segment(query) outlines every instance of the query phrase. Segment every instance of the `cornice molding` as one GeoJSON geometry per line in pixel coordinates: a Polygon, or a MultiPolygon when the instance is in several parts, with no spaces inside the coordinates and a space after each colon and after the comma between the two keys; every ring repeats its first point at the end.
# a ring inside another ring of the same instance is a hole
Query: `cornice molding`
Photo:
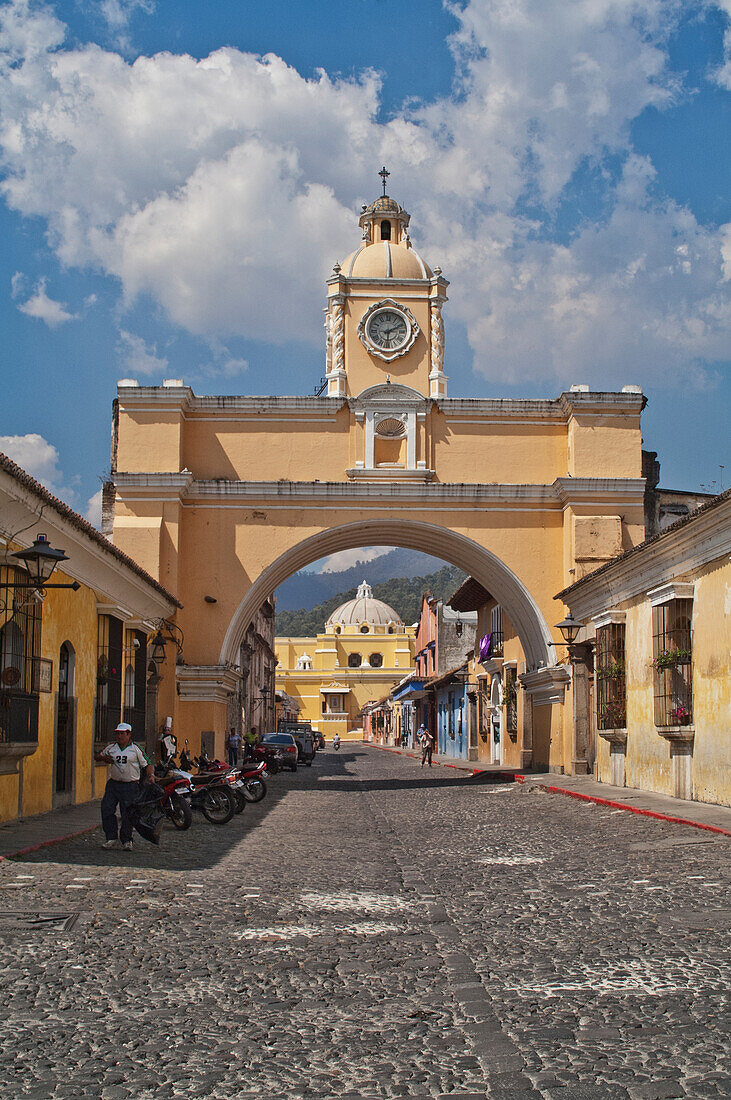
{"type": "Polygon", "coordinates": [[[571,681],[571,675],[569,669],[564,664],[528,671],[521,674],[516,678],[531,697],[534,705],[550,705],[558,703],[563,703],[565,690],[571,681]]]}
{"type": "Polygon", "coordinates": [[[584,503],[588,499],[593,500],[615,495],[621,496],[626,503],[643,504],[646,483],[644,478],[584,478],[558,477],[553,483],[557,497],[564,504],[584,503]]]}
{"type": "Polygon", "coordinates": [[[519,504],[550,506],[559,510],[566,504],[607,502],[629,505],[641,503],[644,487],[643,479],[556,479],[553,484],[459,483],[427,483],[435,471],[423,469],[410,470],[357,468],[345,471],[351,480],[334,482],[305,482],[281,480],[275,482],[216,479],[195,480],[191,473],[118,472],[115,477],[118,498],[122,501],[136,497],[155,496],[188,502],[218,500],[260,503],[266,500],[279,503],[283,501],[321,501],[416,500],[425,504],[452,503],[459,505],[493,505],[510,507],[519,504]]]}
{"type": "Polygon", "coordinates": [[[190,702],[201,701],[226,702],[237,689],[242,679],[241,675],[228,665],[195,666],[187,665],[176,666],[176,679],[181,700],[190,702]]]}

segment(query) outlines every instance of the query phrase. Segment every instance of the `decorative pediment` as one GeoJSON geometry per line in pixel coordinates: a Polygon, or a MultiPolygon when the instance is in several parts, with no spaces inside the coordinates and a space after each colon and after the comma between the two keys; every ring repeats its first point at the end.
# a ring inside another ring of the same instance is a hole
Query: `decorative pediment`
{"type": "Polygon", "coordinates": [[[419,391],[401,384],[385,382],[372,386],[364,390],[355,398],[351,400],[351,404],[358,406],[364,406],[406,404],[413,406],[414,404],[425,405],[428,399],[419,391]]]}

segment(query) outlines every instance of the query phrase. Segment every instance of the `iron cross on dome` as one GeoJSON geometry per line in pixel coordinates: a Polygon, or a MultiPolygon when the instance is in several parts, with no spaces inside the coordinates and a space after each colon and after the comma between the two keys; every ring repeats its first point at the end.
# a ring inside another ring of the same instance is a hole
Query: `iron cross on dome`
{"type": "Polygon", "coordinates": [[[378,174],[382,180],[383,192],[383,196],[386,197],[386,184],[387,178],[391,175],[384,165],[378,174]]]}

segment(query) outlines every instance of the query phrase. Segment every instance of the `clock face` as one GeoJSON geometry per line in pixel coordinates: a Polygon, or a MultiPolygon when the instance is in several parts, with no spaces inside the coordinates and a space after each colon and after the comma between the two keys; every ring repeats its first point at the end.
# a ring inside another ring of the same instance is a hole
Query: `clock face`
{"type": "Polygon", "coordinates": [[[367,335],[371,342],[378,347],[385,350],[394,350],[399,348],[407,341],[410,334],[410,325],[406,317],[401,313],[393,309],[382,309],[373,314],[367,324],[367,335]]]}

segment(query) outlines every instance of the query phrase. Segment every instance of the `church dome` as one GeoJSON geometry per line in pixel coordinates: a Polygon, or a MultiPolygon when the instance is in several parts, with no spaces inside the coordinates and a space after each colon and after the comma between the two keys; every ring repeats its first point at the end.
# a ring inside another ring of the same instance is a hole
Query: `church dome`
{"type": "Polygon", "coordinates": [[[389,213],[399,215],[405,215],[406,213],[402,207],[393,199],[389,195],[378,196],[376,200],[364,209],[363,213],[389,213]]]}
{"type": "Polygon", "coordinates": [[[344,603],[334,610],[327,621],[326,628],[332,626],[360,626],[366,624],[372,626],[387,626],[392,624],[403,627],[403,623],[397,612],[383,601],[374,598],[371,587],[364,580],[359,587],[355,598],[344,603]]]}
{"type": "Polygon", "coordinates": [[[383,279],[427,279],[432,277],[433,272],[414,248],[391,242],[382,241],[374,244],[364,244],[345,259],[341,266],[343,275],[348,278],[383,279]]]}

